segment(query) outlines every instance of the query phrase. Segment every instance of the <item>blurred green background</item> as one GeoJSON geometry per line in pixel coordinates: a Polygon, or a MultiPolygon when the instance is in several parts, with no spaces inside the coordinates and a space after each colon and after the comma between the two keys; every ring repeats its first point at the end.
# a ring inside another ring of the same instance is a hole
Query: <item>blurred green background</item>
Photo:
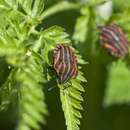
{"type": "MultiPolygon", "coordinates": [[[[91,19],[89,25],[88,31],[90,35],[86,38],[85,42],[81,44],[76,46],[76,47],[80,52],[85,60],[87,60],[89,64],[88,64],[84,66],[83,67],[84,74],[87,80],[87,84],[83,84],[86,91],[87,92],[83,95],[84,97],[84,104],[83,102],[84,109],[82,113],[83,117],[81,120],[81,130],[130,130],[130,109],[129,102],[125,103],[126,102],[117,103],[110,105],[105,106],[103,104],[105,96],[105,93],[107,89],[107,82],[110,70],[108,67],[112,62],[116,60],[110,56],[105,51],[100,48],[98,39],[95,43],[93,38],[94,29],[93,25],[94,23],[93,19],[91,19]],[[88,49],[92,48],[94,42],[94,52],[93,52],[88,49]]],[[[59,93],[58,88],[53,90],[53,91],[48,92],[48,87],[46,87],[46,100],[50,114],[47,118],[47,125],[43,126],[43,130],[66,130],[64,117],[59,97],[59,93]]],[[[43,28],[47,28],[54,25],[58,25],[61,26],[66,29],[66,33],[67,32],[72,36],[75,28],[76,20],[80,15],[80,14],[79,10],[67,10],[69,11],[64,11],[56,14],[46,19],[41,25],[43,28]]],[[[0,130],[14,130],[15,127],[17,122],[17,108],[12,107],[8,110],[0,113],[0,130]]],[[[2,84],[4,80],[5,77],[6,79],[5,70],[7,75],[8,73],[7,65],[3,62],[2,61],[3,64],[4,65],[0,64],[2,69],[0,71],[0,84],[2,84]]],[[[122,1],[123,4],[129,4],[130,2],[129,1],[115,0],[116,6],[115,10],[113,11],[117,12],[122,9],[120,7],[122,1]]],[[[46,0],[46,3],[45,8],[47,8],[60,1],[61,0],[46,0]]],[[[125,87],[124,82],[126,81],[122,80],[120,81],[124,86],[122,87],[125,87]]],[[[118,88],[116,88],[117,92],[118,94],[118,88]]],[[[73,0],[72,0],[70,1],[77,2],[73,0]]],[[[129,80],[130,82],[130,78],[129,76],[129,80]]],[[[123,26],[123,24],[120,25],[123,26]]],[[[125,9],[124,7],[123,10],[125,9]]],[[[51,83],[50,86],[51,88],[51,83]]],[[[129,86],[130,88],[130,83],[129,86]]]]}

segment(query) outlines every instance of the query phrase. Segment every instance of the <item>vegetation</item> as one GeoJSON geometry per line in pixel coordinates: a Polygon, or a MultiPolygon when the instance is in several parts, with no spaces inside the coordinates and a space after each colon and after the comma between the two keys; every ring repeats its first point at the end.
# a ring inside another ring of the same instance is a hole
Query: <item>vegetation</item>
{"type": "MultiPolygon", "coordinates": [[[[96,25],[102,25],[104,26],[110,23],[115,23],[121,27],[130,41],[129,30],[130,29],[129,20],[130,2],[127,0],[125,4],[123,0],[113,0],[112,14],[109,16],[104,17],[97,9],[108,2],[101,0],[92,0],[88,2],[84,0],[67,1],[63,0],[62,1],[54,0],[56,1],[32,0],[0,0],[0,68],[1,66],[0,75],[0,106],[1,114],[3,113],[7,114],[9,110],[13,111],[14,116],[12,116],[10,111],[9,114],[13,120],[14,125],[10,129],[24,130],[57,129],[77,130],[81,129],[86,130],[88,124],[88,129],[96,130],[94,123],[98,125],[98,121],[86,122],[87,119],[93,120],[98,114],[98,109],[108,108],[114,105],[129,104],[130,100],[130,69],[129,71],[130,63],[129,55],[123,58],[118,59],[112,56],[103,48],[101,48],[99,39],[100,33],[96,25]],[[60,43],[73,47],[78,63],[78,74],[76,78],[61,84],[57,81],[57,76],[55,72],[52,72],[53,66],[53,53],[55,46],[60,43]],[[52,94],[56,95],[54,99],[50,97],[52,94]],[[98,98],[95,104],[93,104],[94,100],[98,97],[98,98]],[[102,95],[102,97],[98,96],[98,92],[102,95]],[[54,88],[51,92],[47,90],[54,88]],[[65,14],[70,14],[70,18],[69,15],[65,16],[65,14]],[[64,112],[64,120],[62,115],[64,112]],[[100,98],[102,101],[98,102],[100,98]],[[59,127],[58,124],[57,119],[59,122],[59,127]]],[[[102,125],[101,129],[107,128],[102,125]]]]}

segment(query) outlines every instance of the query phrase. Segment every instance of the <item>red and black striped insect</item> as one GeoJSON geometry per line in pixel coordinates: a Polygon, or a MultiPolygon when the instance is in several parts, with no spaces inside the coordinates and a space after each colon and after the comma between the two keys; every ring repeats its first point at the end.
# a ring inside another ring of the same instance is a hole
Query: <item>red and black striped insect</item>
{"type": "Polygon", "coordinates": [[[101,43],[102,46],[107,49],[110,54],[118,58],[123,57],[127,54],[128,54],[128,42],[126,37],[124,33],[120,27],[119,27],[115,24],[110,24],[110,25],[102,27],[100,27],[101,31],[100,39],[101,43]]]}
{"type": "Polygon", "coordinates": [[[54,52],[54,62],[53,66],[56,71],[57,74],[59,78],[59,82],[61,83],[65,83],[63,82],[70,80],[68,79],[74,78],[76,77],[78,72],[77,61],[72,48],[70,46],[66,46],[62,44],[58,44],[55,49],[54,52]]]}

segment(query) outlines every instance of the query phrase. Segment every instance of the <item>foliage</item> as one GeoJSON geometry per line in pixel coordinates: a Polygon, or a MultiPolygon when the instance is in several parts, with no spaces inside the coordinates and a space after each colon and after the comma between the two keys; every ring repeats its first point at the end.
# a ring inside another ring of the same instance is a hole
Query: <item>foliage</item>
{"type": "MultiPolygon", "coordinates": [[[[112,63],[109,68],[108,80],[106,84],[107,86],[107,88],[105,92],[106,93],[104,99],[104,105],[109,106],[109,105],[118,104],[124,104],[124,103],[128,104],[129,102],[129,68],[129,56],[128,56],[123,60],[115,61],[115,63],[112,63]]],[[[126,36],[129,42],[130,38],[129,33],[130,24],[129,26],[129,21],[130,19],[127,17],[129,12],[130,7],[129,6],[128,2],[127,2],[123,4],[123,2],[122,0],[118,2],[115,0],[114,1],[114,11],[111,17],[108,22],[113,22],[117,24],[122,28],[125,33],[126,36]],[[127,8],[124,10],[122,10],[122,8],[127,8]]]]}
{"type": "Polygon", "coordinates": [[[76,44],[79,43],[84,43],[86,38],[87,32],[87,28],[89,20],[89,8],[87,4],[86,6],[82,7],[80,11],[81,15],[77,20],[75,27],[74,36],[73,34],[73,39],[74,39],[76,44]]]}
{"type": "MultiPolygon", "coordinates": [[[[18,123],[17,130],[29,130],[33,129],[40,130],[40,124],[46,122],[45,118],[48,113],[45,101],[44,90],[45,90],[44,86],[47,84],[48,80],[53,80],[47,78],[48,73],[47,72],[48,67],[52,67],[53,61],[53,56],[49,57],[49,55],[54,49],[57,44],[61,43],[71,45],[71,40],[67,37],[69,36],[64,29],[58,26],[54,26],[47,29],[37,29],[38,25],[41,24],[42,20],[47,17],[60,10],[63,8],[59,9],[62,3],[67,10],[72,9],[79,8],[79,5],[71,3],[65,2],[60,3],[44,12],[44,0],[20,0],[2,0],[0,3],[0,10],[3,14],[0,15],[1,19],[0,30],[0,56],[5,59],[5,60],[9,66],[10,72],[5,82],[2,86],[0,90],[1,96],[1,110],[8,109],[9,106],[15,103],[14,108],[18,103],[19,118],[18,123]],[[4,22],[2,18],[5,18],[4,22]]],[[[81,84],[81,81],[86,81],[81,72],[79,71],[77,78],[70,81],[72,85],[68,88],[62,88],[67,86],[63,84],[61,85],[59,84],[62,106],[65,116],[67,128],[68,130],[72,130],[79,129],[80,122],[78,118],[81,118],[80,110],[83,110],[81,103],[84,100],[81,94],[84,90],[81,84]],[[65,108],[69,106],[69,111],[65,108]],[[71,116],[69,115],[71,110],[71,116]]],[[[85,63],[80,56],[77,56],[79,63],[85,63]]]]}
{"type": "MultiPolygon", "coordinates": [[[[76,43],[84,43],[88,41],[90,42],[90,38],[86,38],[89,37],[91,37],[91,39],[95,39],[95,41],[87,44],[89,44],[93,44],[90,46],[88,45],[88,48],[86,45],[86,48],[84,52],[88,49],[88,54],[86,55],[89,55],[89,50],[91,54],[88,58],[92,59],[93,56],[96,61],[100,56],[100,62],[103,62],[104,64],[104,58],[106,58],[105,61],[106,69],[108,70],[108,74],[106,83],[106,88],[105,92],[103,105],[108,106],[114,104],[118,104],[129,103],[129,90],[128,88],[130,83],[129,82],[129,57],[125,58],[125,60],[119,61],[115,59],[114,58],[114,63],[108,58],[112,56],[105,55],[103,56],[100,55],[100,50],[98,51],[99,48],[97,48],[95,44],[99,44],[99,40],[96,40],[97,35],[99,35],[99,33],[94,34],[96,35],[91,34],[98,29],[92,28],[89,33],[90,26],[89,21],[91,21],[92,18],[94,23],[94,15],[95,17],[95,23],[93,24],[102,25],[100,26],[111,23],[115,23],[119,25],[123,30],[128,40],[130,40],[129,31],[129,26],[130,28],[128,15],[129,13],[129,6],[128,2],[127,2],[123,4],[124,1],[118,1],[114,0],[113,2],[114,10],[113,8],[114,11],[110,18],[104,22],[100,15],[97,12],[95,13],[95,6],[98,6],[95,4],[99,4],[99,8],[101,3],[102,5],[102,1],[98,2],[100,3],[92,3],[94,2],[93,0],[91,5],[86,4],[86,8],[85,6],[81,8],[81,15],[77,20],[76,26],[75,27],[75,31],[73,37],[76,43]],[[92,11],[93,12],[96,14],[92,15],[92,11]],[[125,10],[121,10],[122,8],[124,9],[125,7],[125,10]],[[96,49],[91,49],[94,47],[96,49]],[[127,93],[127,94],[124,93],[128,92],[127,93]],[[94,53],[97,52],[99,53],[94,53]]],[[[92,74],[92,69],[91,72],[92,74]]]]}
{"type": "Polygon", "coordinates": [[[111,64],[109,74],[108,76],[107,87],[104,100],[104,103],[105,107],[107,105],[118,104],[129,103],[130,101],[130,91],[129,87],[130,83],[130,71],[127,65],[122,61],[117,61],[119,62],[115,62],[111,64]],[[123,80],[123,82],[119,82],[121,81],[123,80]]]}
{"type": "MultiPolygon", "coordinates": [[[[72,1],[60,0],[49,1],[41,0],[0,0],[0,63],[1,71],[0,76],[1,80],[0,95],[0,109],[2,112],[12,108],[18,108],[18,119],[16,129],[19,130],[40,130],[42,124],[49,127],[49,122],[46,123],[46,116],[48,116],[49,110],[51,108],[47,108],[46,90],[48,92],[46,86],[50,88],[50,82],[53,82],[53,86],[57,86],[64,116],[67,130],[79,130],[82,118],[82,129],[86,130],[86,126],[90,129],[98,129],[100,121],[104,117],[98,117],[100,114],[102,105],[107,110],[111,105],[126,104],[130,104],[129,90],[130,78],[129,80],[130,70],[130,62],[129,55],[121,59],[117,59],[106,53],[106,50],[101,48],[99,42],[100,30],[98,30],[97,25],[104,26],[111,23],[116,23],[122,28],[129,41],[130,39],[129,32],[130,28],[129,21],[130,21],[129,16],[130,7],[129,0],[124,1],[122,0],[112,0],[113,6],[113,13],[106,19],[98,13],[98,8],[105,4],[107,0],[93,0],[89,1],[85,0],[70,0],[72,1]],[[57,44],[61,43],[73,47],[78,63],[78,74],[76,78],[62,84],[57,83],[57,77],[56,73],[51,73],[53,66],[53,51],[57,44]],[[72,37],[73,43],[71,40],[70,32],[66,32],[65,28],[56,25],[56,21],[62,25],[67,24],[69,29],[69,23],[75,27],[70,29],[73,31],[72,37]],[[73,15],[73,10],[76,15],[75,19],[76,23],[74,23],[69,19],[67,17],[63,18],[64,23],[61,20],[61,15],[72,13],[73,15]],[[53,26],[50,27],[48,20],[52,20],[53,26]],[[86,67],[86,62],[82,59],[88,60],[89,64],[86,67]],[[48,23],[49,27],[44,26],[44,24],[48,23]],[[85,108],[82,116],[81,112],[85,108]],[[88,78],[88,83],[85,82],[88,78]],[[46,5],[49,3],[49,7],[46,5]],[[85,93],[89,91],[89,94],[85,93]],[[103,93],[102,96],[99,94],[103,93]],[[101,100],[99,104],[99,99],[101,100]],[[88,87],[86,87],[86,83],[88,87]]],[[[51,112],[48,118],[53,120],[52,121],[55,125],[55,129],[57,128],[51,112]]],[[[107,126],[104,120],[102,127],[104,129],[108,129],[107,126]]],[[[49,102],[52,108],[58,104],[55,103],[49,102]]],[[[58,120],[60,125],[61,120],[58,120]]]]}
{"type": "MultiPolygon", "coordinates": [[[[61,85],[59,83],[60,92],[60,96],[62,104],[62,106],[66,120],[67,130],[77,130],[79,129],[80,121],[79,119],[83,117],[82,116],[80,112],[82,110],[83,110],[82,104],[81,104],[83,100],[82,93],[83,92],[85,92],[84,88],[81,85],[81,81],[84,82],[86,82],[86,79],[82,76],[82,72],[80,70],[80,65],[79,68],[77,79],[72,79],[70,82],[71,86],[67,85],[69,84],[61,85]]],[[[84,63],[85,65],[85,62],[81,59],[79,63],[83,64],[84,63]]],[[[79,56],[78,60],[80,58],[79,56]]]]}

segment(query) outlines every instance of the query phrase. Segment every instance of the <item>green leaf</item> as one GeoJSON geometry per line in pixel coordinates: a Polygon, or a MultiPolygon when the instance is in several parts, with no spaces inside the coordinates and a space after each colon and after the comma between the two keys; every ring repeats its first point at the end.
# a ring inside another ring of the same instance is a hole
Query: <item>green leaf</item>
{"type": "Polygon", "coordinates": [[[39,17],[42,13],[44,8],[44,0],[35,0],[34,5],[33,3],[32,15],[34,16],[38,16],[39,14],[39,17]]]}
{"type": "Polygon", "coordinates": [[[43,11],[44,7],[44,0],[20,0],[19,3],[20,5],[23,9],[27,15],[33,18],[35,18],[41,15],[43,11]]]}
{"type": "Polygon", "coordinates": [[[62,44],[70,43],[71,42],[69,38],[68,40],[68,36],[70,36],[66,33],[64,28],[57,26],[53,26],[43,31],[42,34],[43,38],[48,39],[46,40],[52,41],[52,44],[55,45],[59,43],[64,43],[62,44]]]}
{"type": "Polygon", "coordinates": [[[18,0],[2,0],[1,3],[2,4],[12,9],[17,9],[18,7],[18,0]]]}
{"type": "MultiPolygon", "coordinates": [[[[0,11],[4,15],[0,14],[0,18],[5,18],[5,23],[0,19],[1,24],[0,27],[0,56],[10,65],[11,71],[9,76],[5,83],[2,87],[0,93],[1,91],[2,100],[1,109],[6,109],[10,104],[12,105],[15,101],[19,104],[19,112],[17,130],[29,130],[33,129],[38,130],[40,129],[40,124],[45,122],[45,118],[48,113],[46,106],[43,87],[47,81],[46,77],[47,73],[46,71],[48,66],[52,66],[51,58],[53,61],[53,55],[51,54],[54,50],[57,44],[63,44],[72,45],[68,35],[63,28],[56,26],[51,27],[42,31],[36,30],[36,26],[45,18],[55,13],[65,10],[73,9],[77,9],[81,7],[81,5],[76,3],[65,2],[61,2],[49,9],[44,12],[44,0],[0,0],[0,11]],[[15,98],[16,96],[19,101],[18,102],[15,98]],[[13,74],[12,75],[12,70],[15,70],[13,74]]],[[[87,81],[82,75],[83,73],[78,70],[78,76],[74,79],[70,80],[72,86],[63,90],[61,84],[60,91],[61,99],[65,116],[67,127],[68,130],[75,130],[79,129],[81,115],[80,111],[83,109],[82,104],[83,99],[82,92],[84,92],[84,88],[82,87],[81,82],[87,81]],[[66,107],[71,109],[67,110],[66,107]]],[[[85,64],[86,62],[82,59],[79,53],[77,57],[78,60],[78,64],[85,64]]],[[[63,88],[67,86],[64,84],[63,88]]],[[[79,69],[82,67],[78,66],[79,69]]]]}
{"type": "MultiPolygon", "coordinates": [[[[86,80],[83,76],[81,71],[79,70],[78,69],[78,74],[76,78],[75,79],[71,79],[69,82],[71,83],[71,87],[70,85],[69,87],[67,83],[61,84],[58,85],[60,90],[60,98],[62,103],[62,107],[65,117],[66,122],[67,130],[79,130],[80,120],[81,117],[82,119],[81,110],[83,110],[82,104],[83,100],[83,96],[82,93],[85,92],[85,91],[82,85],[81,84],[82,80],[84,82],[86,82],[86,80]]],[[[78,61],[78,58],[77,59],[78,61]]]]}
{"type": "Polygon", "coordinates": [[[130,8],[130,1],[129,0],[125,0],[125,3],[124,0],[113,0],[114,10],[117,12],[121,11],[120,12],[124,11],[124,9],[126,9],[130,8]]]}
{"type": "Polygon", "coordinates": [[[81,8],[81,16],[79,17],[78,18],[76,22],[75,29],[73,36],[73,38],[76,44],[85,42],[87,34],[88,26],[90,12],[89,11],[89,6],[87,5],[81,8]]]}
{"type": "Polygon", "coordinates": [[[18,94],[19,96],[18,92],[19,93],[18,89],[16,85],[16,83],[14,79],[14,77],[15,69],[12,69],[6,81],[0,89],[1,101],[0,107],[0,111],[4,110],[4,111],[8,109],[10,105],[16,106],[16,105],[18,102],[18,94]]]}
{"type": "Polygon", "coordinates": [[[28,128],[32,128],[38,130],[40,129],[40,127],[39,123],[45,123],[45,116],[46,116],[48,112],[47,113],[46,105],[44,99],[44,94],[43,92],[41,83],[45,81],[43,73],[42,60],[37,57],[31,56],[24,66],[17,71],[16,76],[16,80],[19,85],[20,89],[20,96],[19,103],[20,101],[19,108],[19,122],[17,129],[20,130],[24,130],[24,127],[28,128]],[[32,75],[33,73],[33,77],[32,75]]]}
{"type": "Polygon", "coordinates": [[[128,103],[130,102],[130,70],[128,66],[122,61],[117,61],[119,62],[114,62],[110,67],[107,84],[107,87],[105,91],[104,104],[106,106],[117,104],[121,104],[128,103]]]}

